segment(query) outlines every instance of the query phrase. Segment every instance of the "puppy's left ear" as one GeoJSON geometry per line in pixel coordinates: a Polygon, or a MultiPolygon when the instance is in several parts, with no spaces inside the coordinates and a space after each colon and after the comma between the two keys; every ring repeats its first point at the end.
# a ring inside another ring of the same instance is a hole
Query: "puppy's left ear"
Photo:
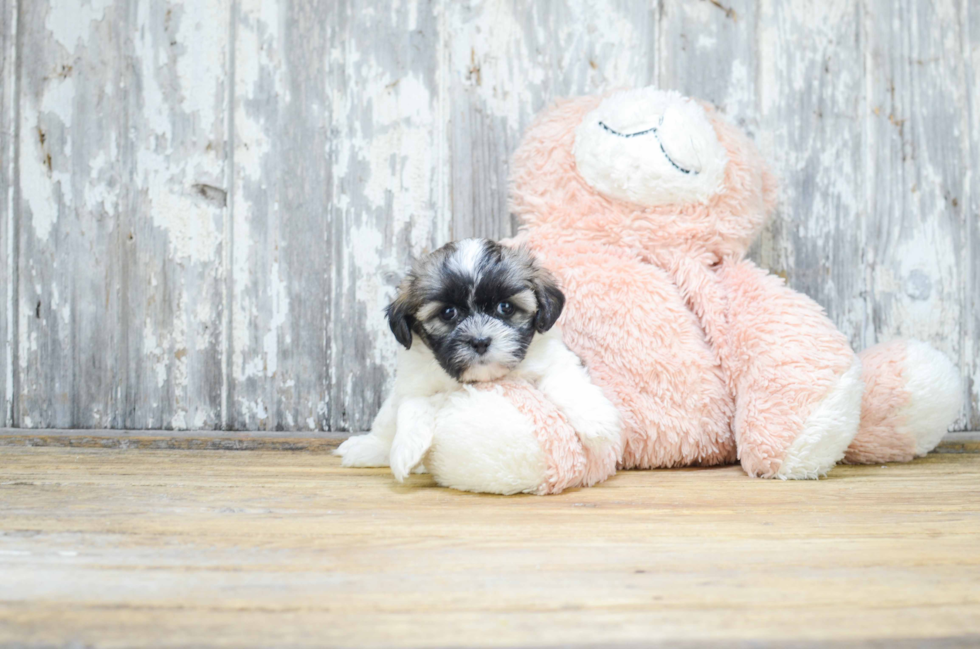
{"type": "Polygon", "coordinates": [[[400,292],[393,302],[387,306],[385,310],[389,326],[397,341],[407,349],[411,349],[412,339],[412,333],[411,328],[413,318],[406,298],[404,292],[400,292]]]}
{"type": "Polygon", "coordinates": [[[535,294],[538,308],[534,322],[535,329],[540,333],[544,333],[553,327],[561,314],[565,303],[565,296],[559,288],[555,279],[550,273],[540,273],[535,282],[535,294]]]}

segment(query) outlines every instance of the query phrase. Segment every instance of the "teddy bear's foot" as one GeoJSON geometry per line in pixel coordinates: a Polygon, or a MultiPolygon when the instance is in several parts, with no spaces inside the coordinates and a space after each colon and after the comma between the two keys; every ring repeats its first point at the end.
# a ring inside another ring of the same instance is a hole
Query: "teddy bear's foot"
{"type": "Polygon", "coordinates": [[[502,391],[469,387],[450,396],[437,416],[433,441],[425,460],[426,467],[440,485],[466,491],[502,494],[537,493],[545,482],[548,466],[544,453],[535,436],[534,422],[505,397],[502,391]]]}
{"type": "Polygon", "coordinates": [[[424,460],[428,471],[440,485],[462,490],[506,495],[515,493],[554,494],[572,487],[589,486],[605,479],[615,473],[618,456],[618,440],[612,440],[606,445],[595,444],[586,448],[561,410],[529,382],[504,380],[491,384],[477,384],[450,395],[437,416],[432,444],[424,460]]]}
{"type": "Polygon", "coordinates": [[[936,447],[959,412],[962,398],[961,379],[955,366],[947,357],[926,343],[914,340],[899,340],[870,348],[861,353],[865,385],[859,433],[847,450],[844,462],[858,464],[907,461],[926,454],[936,447]]]}
{"type": "Polygon", "coordinates": [[[856,358],[850,368],[840,377],[808,417],[802,430],[788,449],[774,476],[781,479],[815,479],[824,475],[840,461],[857,433],[860,414],[862,389],[861,364],[856,358]]]}

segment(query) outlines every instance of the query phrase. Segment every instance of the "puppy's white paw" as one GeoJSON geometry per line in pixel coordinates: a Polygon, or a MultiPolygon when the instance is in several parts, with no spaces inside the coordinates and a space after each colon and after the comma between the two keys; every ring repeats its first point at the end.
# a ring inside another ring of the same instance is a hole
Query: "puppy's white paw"
{"type": "Polygon", "coordinates": [[[437,405],[441,399],[431,398],[429,399],[413,399],[405,401],[398,409],[397,420],[397,431],[390,450],[390,466],[393,474],[397,481],[401,482],[420,464],[432,443],[437,405]]]}
{"type": "Polygon", "coordinates": [[[416,471],[420,464],[431,443],[432,438],[431,434],[397,435],[391,447],[390,464],[392,473],[397,481],[401,482],[413,472],[424,472],[424,466],[421,471],[416,471]]]}
{"type": "Polygon", "coordinates": [[[389,466],[389,448],[388,444],[373,434],[367,434],[348,438],[334,451],[334,455],[341,456],[343,467],[378,467],[389,466]]]}

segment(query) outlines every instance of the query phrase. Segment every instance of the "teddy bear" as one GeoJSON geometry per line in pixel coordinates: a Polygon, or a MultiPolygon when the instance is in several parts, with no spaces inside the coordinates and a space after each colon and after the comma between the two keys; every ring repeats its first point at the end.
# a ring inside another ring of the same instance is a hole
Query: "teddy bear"
{"type": "Polygon", "coordinates": [[[563,101],[536,118],[515,154],[512,167],[511,208],[523,222],[519,236],[560,279],[569,301],[561,323],[566,344],[582,358],[592,378],[622,412],[625,439],[620,468],[640,469],[739,462],[750,477],[801,479],[822,477],[838,463],[906,462],[935,448],[960,410],[962,391],[958,372],[948,358],[921,341],[898,340],[855,353],[818,304],[745,258],[748,247],[776,207],[776,183],[752,141],[713,107],[671,91],[649,87],[563,101]]]}
{"type": "Polygon", "coordinates": [[[710,104],[650,86],[560,101],[534,119],[512,159],[510,203],[521,224],[513,243],[525,244],[559,280],[567,300],[558,325],[565,344],[580,358],[590,377],[620,412],[622,440],[610,449],[587,449],[572,435],[561,412],[531,385],[492,384],[463,390],[440,410],[424,465],[440,484],[473,491],[551,493],[601,482],[619,470],[739,464],[747,475],[760,478],[816,479],[840,463],[906,462],[935,448],[959,412],[962,395],[959,373],[951,361],[926,343],[901,339],[856,353],[817,303],[746,259],[746,251],[777,204],[776,183],[752,141],[710,104]],[[497,444],[510,444],[516,451],[488,470],[496,478],[492,485],[482,477],[482,461],[497,444]],[[494,487],[511,469],[522,476],[504,490],[494,487]],[[477,425],[481,434],[458,434],[477,425]]]}

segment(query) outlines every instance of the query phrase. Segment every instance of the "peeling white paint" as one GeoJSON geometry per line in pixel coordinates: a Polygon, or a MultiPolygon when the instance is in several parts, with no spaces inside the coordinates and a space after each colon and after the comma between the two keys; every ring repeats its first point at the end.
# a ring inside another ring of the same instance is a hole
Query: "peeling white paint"
{"type": "Polygon", "coordinates": [[[48,12],[45,22],[45,26],[55,40],[68,50],[74,50],[78,41],[84,39],[93,21],[101,21],[105,18],[106,10],[114,4],[113,0],[74,0],[70,2],[60,4],[48,12]]]}
{"type": "Polygon", "coordinates": [[[385,263],[387,255],[383,255],[381,234],[376,229],[368,227],[360,227],[352,230],[351,243],[351,253],[355,290],[359,300],[365,304],[367,313],[373,315],[364,324],[375,343],[371,362],[382,365],[389,363],[394,358],[397,344],[390,334],[386,321],[382,316],[382,311],[392,297],[391,288],[382,282],[387,269],[401,274],[404,269],[392,269],[385,263]]]}
{"type": "Polygon", "coordinates": [[[196,1],[180,3],[180,24],[177,39],[184,46],[184,52],[177,58],[177,71],[180,82],[181,100],[180,105],[184,113],[196,116],[204,128],[211,128],[224,122],[225,93],[223,89],[227,42],[226,26],[230,2],[206,2],[196,1]]]}
{"type": "MultiPolygon", "coordinates": [[[[19,306],[15,299],[17,273],[16,244],[14,235],[16,215],[14,178],[16,145],[15,138],[9,137],[0,164],[4,165],[3,176],[6,182],[6,195],[2,197],[6,211],[2,225],[6,241],[0,243],[4,248],[5,257],[2,261],[5,281],[4,310],[3,368],[4,393],[0,421],[4,426],[12,426],[14,422],[14,378],[15,374],[14,351],[18,343],[15,339],[15,324],[19,306]]],[[[15,88],[15,72],[20,66],[16,39],[8,39],[8,49],[2,53],[7,62],[5,75],[0,78],[0,85],[7,103],[2,107],[7,119],[0,117],[0,121],[6,129],[6,119],[13,120],[19,100],[15,88]]],[[[16,34],[18,29],[18,12],[15,6],[9,6],[4,17],[8,22],[9,33],[16,34]]]]}
{"type": "Polygon", "coordinates": [[[35,110],[21,111],[21,193],[31,212],[31,224],[38,239],[46,240],[59,216],[59,203],[72,204],[71,174],[63,167],[63,162],[71,156],[71,138],[67,136],[62,148],[58,151],[48,124],[57,121],[60,129],[69,132],[72,122],[72,112],[75,95],[75,81],[70,77],[53,80],[46,86],[39,105],[35,110]]]}
{"type": "Polygon", "coordinates": [[[224,5],[207,2],[185,4],[179,9],[181,33],[178,39],[188,51],[176,56],[177,79],[181,89],[180,101],[165,94],[158,81],[162,72],[157,44],[150,36],[154,17],[141,10],[139,17],[142,28],[137,48],[147,107],[144,123],[144,146],[139,149],[136,162],[136,175],[147,202],[145,208],[153,223],[165,233],[174,258],[209,263],[214,262],[221,239],[221,222],[224,215],[223,205],[216,205],[194,189],[200,183],[221,187],[223,161],[218,159],[212,142],[209,152],[206,142],[197,143],[193,149],[175,149],[173,113],[194,116],[204,128],[214,128],[220,122],[215,111],[222,103],[222,76],[226,35],[223,30],[215,31],[206,21],[221,17],[224,5]],[[196,32],[206,27],[209,34],[207,38],[196,32]]]}
{"type": "Polygon", "coordinates": [[[454,9],[463,10],[451,18],[455,24],[450,41],[453,72],[463,85],[479,93],[482,103],[491,114],[504,118],[514,125],[520,124],[522,113],[527,113],[533,102],[532,89],[545,82],[550,71],[543,66],[535,65],[536,53],[530,50],[523,26],[519,23],[512,7],[502,0],[493,0],[478,6],[468,21],[461,15],[465,10],[463,5],[449,4],[454,9]]]}
{"type": "Polygon", "coordinates": [[[278,338],[281,327],[286,323],[289,311],[289,301],[286,283],[280,277],[279,263],[277,258],[273,263],[271,274],[271,293],[270,300],[272,312],[268,330],[263,339],[263,348],[265,355],[265,372],[267,376],[274,376],[278,368],[278,338]]]}

